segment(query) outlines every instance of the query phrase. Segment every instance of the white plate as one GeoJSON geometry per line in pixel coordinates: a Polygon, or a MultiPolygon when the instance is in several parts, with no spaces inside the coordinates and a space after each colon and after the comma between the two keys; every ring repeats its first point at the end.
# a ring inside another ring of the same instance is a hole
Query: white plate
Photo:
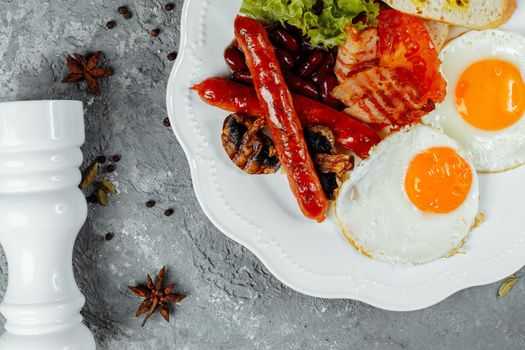
{"type": "Polygon", "coordinates": [[[486,222],[476,229],[466,246],[467,254],[411,268],[394,267],[370,259],[360,254],[343,238],[336,224],[332,213],[324,223],[318,224],[303,217],[283,175],[255,176],[246,175],[233,166],[221,146],[220,133],[226,113],[204,104],[189,87],[211,76],[226,76],[227,70],[221,54],[233,37],[233,20],[240,6],[241,0],[186,0],[183,9],[181,41],[179,57],[171,74],[167,92],[167,107],[173,129],[188,158],[196,195],[205,213],[217,228],[229,237],[250,249],[278,279],[297,291],[314,296],[328,298],[351,298],[388,310],[415,310],[435,304],[457,291],[472,286],[490,283],[506,277],[525,265],[525,216],[523,210],[525,167],[510,172],[480,177],[481,209],[486,215],[486,222]]]}

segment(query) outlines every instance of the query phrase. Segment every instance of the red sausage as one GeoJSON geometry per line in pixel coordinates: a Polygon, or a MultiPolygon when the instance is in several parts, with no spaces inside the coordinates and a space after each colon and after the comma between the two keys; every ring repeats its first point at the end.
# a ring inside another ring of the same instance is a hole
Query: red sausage
{"type": "MultiPolygon", "coordinates": [[[[331,129],[338,143],[343,147],[354,152],[361,158],[367,158],[370,148],[379,143],[381,139],[377,133],[361,122],[341,112],[335,110],[321,103],[299,95],[293,94],[295,108],[303,126],[310,125],[323,125],[331,129]]],[[[253,87],[242,85],[223,78],[210,78],[193,87],[205,103],[235,113],[245,113],[256,116],[263,116],[264,114],[256,93],[253,87]]]]}
{"type": "Polygon", "coordinates": [[[285,83],[278,61],[271,43],[262,24],[256,20],[247,17],[237,16],[234,25],[236,38],[246,58],[247,65],[252,75],[255,88],[266,119],[266,124],[272,135],[280,161],[287,173],[290,187],[298,202],[300,209],[306,217],[322,222],[326,217],[328,202],[323,190],[305,141],[301,124],[294,108],[292,96],[285,83]]]}

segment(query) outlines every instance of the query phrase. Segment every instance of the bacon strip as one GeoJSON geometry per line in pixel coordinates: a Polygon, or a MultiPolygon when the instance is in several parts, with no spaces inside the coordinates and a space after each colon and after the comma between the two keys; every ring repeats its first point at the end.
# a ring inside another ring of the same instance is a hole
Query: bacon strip
{"type": "Polygon", "coordinates": [[[379,39],[377,29],[372,27],[360,32],[354,26],[348,26],[346,32],[348,36],[348,40],[344,44],[339,47],[335,69],[335,73],[340,83],[342,83],[353,74],[367,69],[378,64],[378,41],[379,39]]]}
{"type": "Polygon", "coordinates": [[[348,107],[344,112],[368,124],[378,124],[385,125],[402,126],[413,121],[417,121],[419,117],[427,113],[428,106],[419,102],[421,100],[419,94],[413,86],[407,84],[403,85],[400,83],[393,68],[381,67],[373,67],[369,69],[355,74],[350,77],[332,91],[332,96],[341,101],[348,107]]]}

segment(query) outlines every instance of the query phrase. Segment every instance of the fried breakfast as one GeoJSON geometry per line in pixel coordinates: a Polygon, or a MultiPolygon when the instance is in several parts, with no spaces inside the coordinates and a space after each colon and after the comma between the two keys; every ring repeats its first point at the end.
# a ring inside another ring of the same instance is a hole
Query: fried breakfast
{"type": "Polygon", "coordinates": [[[233,25],[234,39],[224,52],[224,60],[230,71],[229,77],[209,77],[192,88],[205,103],[231,113],[224,121],[221,132],[222,145],[229,159],[243,173],[253,175],[279,176],[280,169],[286,174],[290,189],[303,216],[318,222],[324,221],[333,200],[337,223],[346,238],[358,251],[371,258],[389,264],[411,266],[451,257],[461,251],[471,232],[480,222],[478,172],[500,172],[525,164],[525,85],[522,77],[525,67],[525,38],[520,34],[492,29],[507,21],[516,7],[515,0],[498,0],[491,4],[482,0],[453,1],[449,0],[245,0],[233,25]],[[449,29],[455,25],[477,29],[448,42],[449,29]]]}

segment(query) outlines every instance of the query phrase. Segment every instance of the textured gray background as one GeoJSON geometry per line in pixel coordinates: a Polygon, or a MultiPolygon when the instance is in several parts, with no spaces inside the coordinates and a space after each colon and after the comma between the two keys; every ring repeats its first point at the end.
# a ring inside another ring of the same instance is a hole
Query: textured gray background
{"type": "MultiPolygon", "coordinates": [[[[86,126],[86,143],[83,149],[87,161],[99,155],[121,154],[123,158],[110,178],[118,184],[120,194],[112,199],[108,208],[90,205],[88,219],[76,243],[74,262],[77,280],[87,299],[84,315],[87,323],[94,332],[101,349],[453,349],[525,349],[525,285],[523,281],[504,299],[496,298],[497,284],[462,291],[436,306],[419,312],[403,313],[386,312],[352,300],[324,300],[305,296],[290,290],[273,277],[249,251],[228,239],[212,226],[199,207],[193,192],[186,159],[172,132],[161,124],[165,115],[165,90],[172,63],[165,58],[168,53],[177,49],[182,0],[175,0],[175,11],[164,12],[163,3],[156,0],[131,1],[127,3],[135,17],[126,22],[115,10],[121,3],[108,0],[56,0],[45,2],[34,0],[0,0],[0,101],[59,98],[83,100],[85,108],[86,126]],[[172,323],[166,323],[157,316],[143,329],[133,314],[141,300],[132,297],[126,286],[142,280],[147,273],[155,273],[164,263],[170,267],[169,277],[188,298],[176,307],[172,323]],[[103,96],[97,97],[86,91],[83,84],[65,85],[59,82],[66,74],[65,55],[76,51],[83,52],[105,51],[107,65],[115,69],[115,75],[103,82],[103,96]],[[111,18],[119,22],[114,30],[107,30],[104,25],[111,18]],[[161,29],[160,37],[153,39],[148,33],[155,26],[161,29]],[[158,206],[148,210],[143,203],[154,198],[158,206]],[[170,206],[176,210],[172,217],[165,217],[162,212],[170,206]],[[105,241],[103,237],[108,232],[115,232],[114,240],[105,241]]],[[[0,254],[0,297],[4,293],[7,281],[6,259],[0,254]]]]}

